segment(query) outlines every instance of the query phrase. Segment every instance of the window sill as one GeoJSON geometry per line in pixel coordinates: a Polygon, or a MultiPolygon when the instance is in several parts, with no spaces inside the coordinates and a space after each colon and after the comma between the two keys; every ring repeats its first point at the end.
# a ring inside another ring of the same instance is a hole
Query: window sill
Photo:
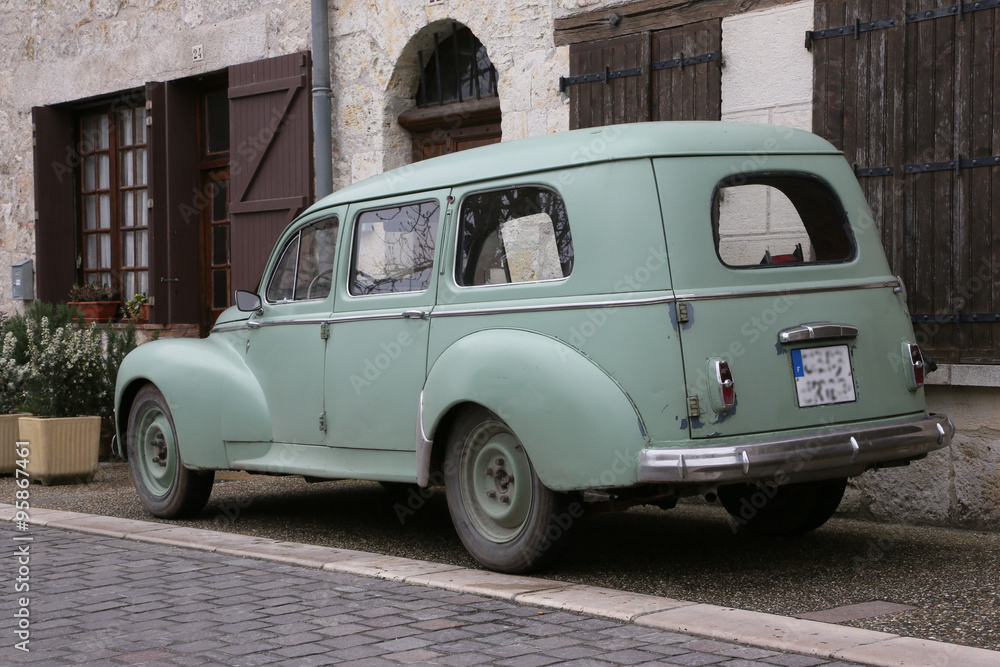
{"type": "Polygon", "coordinates": [[[1000,387],[1000,365],[954,364],[939,364],[937,370],[926,376],[925,385],[959,386],[976,387],[1000,387]]]}

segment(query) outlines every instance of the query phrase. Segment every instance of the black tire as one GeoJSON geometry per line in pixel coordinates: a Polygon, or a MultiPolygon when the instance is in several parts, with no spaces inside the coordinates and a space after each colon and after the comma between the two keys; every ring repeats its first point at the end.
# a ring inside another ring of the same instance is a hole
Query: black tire
{"type": "Polygon", "coordinates": [[[571,502],[570,495],[553,492],[540,481],[523,447],[511,430],[498,416],[482,408],[471,408],[458,418],[452,429],[444,459],[444,474],[447,502],[454,526],[463,544],[473,557],[487,568],[505,573],[524,573],[541,568],[558,557],[567,546],[570,534],[583,514],[582,504],[571,502]]]}
{"type": "Polygon", "coordinates": [[[720,500],[737,525],[752,533],[771,536],[789,536],[803,534],[819,528],[833,515],[842,499],[846,486],[847,478],[839,478],[831,480],[776,486],[772,484],[739,484],[720,487],[718,493],[720,500]]]}
{"type": "Polygon", "coordinates": [[[176,431],[170,410],[161,392],[153,384],[148,384],[139,391],[131,408],[126,436],[129,465],[133,483],[143,504],[153,515],[164,518],[182,518],[197,514],[204,508],[210,496],[214,479],[214,471],[193,471],[184,466],[177,443],[176,431]]]}

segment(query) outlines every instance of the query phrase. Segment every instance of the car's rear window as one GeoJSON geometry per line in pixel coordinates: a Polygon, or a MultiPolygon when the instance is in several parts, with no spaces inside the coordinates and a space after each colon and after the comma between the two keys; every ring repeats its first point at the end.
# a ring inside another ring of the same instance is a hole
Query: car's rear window
{"type": "Polygon", "coordinates": [[[725,265],[734,268],[760,268],[849,261],[856,255],[854,237],[839,199],[827,184],[814,177],[800,174],[779,173],[739,174],[723,180],[716,189],[713,202],[713,228],[718,256],[725,265]]]}

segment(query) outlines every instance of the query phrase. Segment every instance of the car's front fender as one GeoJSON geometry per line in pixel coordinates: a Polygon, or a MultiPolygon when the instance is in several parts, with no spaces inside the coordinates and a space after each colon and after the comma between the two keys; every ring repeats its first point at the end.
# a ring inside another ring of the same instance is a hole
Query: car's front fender
{"type": "Polygon", "coordinates": [[[259,384],[236,351],[216,335],[203,340],[173,339],[154,341],[140,346],[127,355],[119,370],[115,399],[117,435],[123,452],[131,402],[139,388],[147,382],[156,385],[166,400],[172,414],[182,459],[189,468],[226,468],[228,464],[224,441],[269,441],[272,433],[268,408],[259,384]]]}
{"type": "Polygon", "coordinates": [[[648,444],[641,418],[624,390],[611,376],[576,349],[559,340],[537,333],[514,329],[492,329],[469,334],[449,346],[433,364],[424,387],[421,424],[425,436],[433,440],[448,412],[464,403],[474,403],[487,408],[502,418],[522,442],[542,482],[551,489],[562,491],[589,488],[630,486],[637,482],[637,454],[648,444]]]}

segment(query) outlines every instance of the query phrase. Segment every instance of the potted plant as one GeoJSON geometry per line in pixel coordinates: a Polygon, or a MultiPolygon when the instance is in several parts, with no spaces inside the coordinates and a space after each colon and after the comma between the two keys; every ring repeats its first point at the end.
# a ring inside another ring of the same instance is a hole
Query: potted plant
{"type": "Polygon", "coordinates": [[[112,287],[103,283],[98,282],[72,286],[69,294],[69,304],[78,308],[83,314],[87,322],[106,322],[115,316],[119,303],[118,295],[112,287]]]}
{"type": "Polygon", "coordinates": [[[28,473],[31,479],[46,484],[61,482],[89,482],[97,470],[101,428],[100,410],[109,401],[104,348],[101,332],[94,324],[86,329],[69,325],[51,328],[48,317],[43,317],[40,323],[29,320],[27,324],[28,351],[25,378],[25,404],[34,416],[21,416],[18,421],[19,439],[29,443],[28,473]]]}
{"type": "Polygon", "coordinates": [[[144,323],[148,321],[148,309],[149,305],[147,296],[142,293],[138,293],[130,299],[123,302],[123,309],[127,318],[138,324],[144,323]]]}

